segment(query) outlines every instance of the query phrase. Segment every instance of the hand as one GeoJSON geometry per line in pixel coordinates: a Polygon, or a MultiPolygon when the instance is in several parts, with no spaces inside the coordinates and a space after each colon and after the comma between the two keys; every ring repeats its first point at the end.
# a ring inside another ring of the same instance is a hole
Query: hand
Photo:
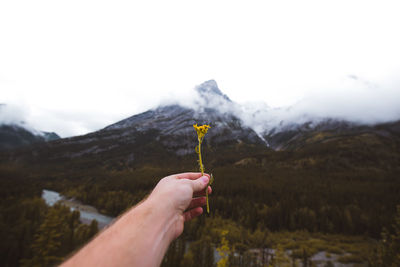
{"type": "MultiPolygon", "coordinates": [[[[119,217],[117,221],[108,228],[104,230],[93,240],[72,257],[63,264],[63,267],[73,266],[160,266],[161,263],[170,243],[182,233],[184,226],[184,222],[202,214],[203,210],[201,206],[206,204],[205,197],[201,196],[205,194],[205,189],[209,181],[209,175],[202,176],[201,173],[183,173],[166,177],[160,180],[160,181],[148,198],[119,217]]],[[[209,195],[211,192],[211,187],[207,188],[209,195]]]]}
{"type": "MultiPolygon", "coordinates": [[[[175,239],[183,232],[184,222],[188,221],[202,214],[203,210],[202,206],[206,205],[205,190],[210,178],[208,174],[202,176],[201,173],[182,173],[169,176],[161,179],[147,200],[155,205],[161,206],[161,209],[168,217],[172,215],[174,224],[171,229],[172,233],[172,238],[175,239]]],[[[212,191],[211,187],[208,187],[208,192],[210,195],[212,191]]]]}

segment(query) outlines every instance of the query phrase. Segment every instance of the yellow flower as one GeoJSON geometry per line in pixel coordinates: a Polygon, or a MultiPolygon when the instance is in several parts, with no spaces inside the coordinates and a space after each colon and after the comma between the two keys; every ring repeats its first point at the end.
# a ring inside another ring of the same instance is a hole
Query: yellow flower
{"type": "Polygon", "coordinates": [[[193,126],[195,129],[197,133],[199,141],[200,140],[201,140],[207,132],[209,128],[212,128],[208,125],[205,125],[199,126],[196,124],[193,125],[193,126]]]}
{"type": "MultiPolygon", "coordinates": [[[[199,162],[199,167],[202,175],[204,175],[204,166],[202,162],[201,150],[201,146],[203,139],[209,128],[212,128],[208,125],[205,125],[199,126],[196,124],[193,125],[197,133],[198,139],[198,144],[195,149],[195,150],[199,157],[198,164],[199,162]]],[[[209,213],[209,208],[208,193],[208,185],[205,189],[206,201],[207,209],[207,213],[209,213]]],[[[210,179],[209,184],[210,186],[214,179],[212,175],[212,173],[210,179]]]]}

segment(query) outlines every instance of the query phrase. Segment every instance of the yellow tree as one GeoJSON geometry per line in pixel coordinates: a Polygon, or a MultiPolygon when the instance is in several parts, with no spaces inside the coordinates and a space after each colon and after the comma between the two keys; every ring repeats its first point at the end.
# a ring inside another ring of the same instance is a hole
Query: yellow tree
{"type": "Polygon", "coordinates": [[[221,258],[220,259],[217,263],[217,267],[224,267],[228,266],[229,255],[231,252],[231,248],[229,247],[229,243],[225,236],[229,233],[228,232],[227,230],[223,230],[221,233],[221,243],[220,247],[217,248],[217,250],[221,258]]]}

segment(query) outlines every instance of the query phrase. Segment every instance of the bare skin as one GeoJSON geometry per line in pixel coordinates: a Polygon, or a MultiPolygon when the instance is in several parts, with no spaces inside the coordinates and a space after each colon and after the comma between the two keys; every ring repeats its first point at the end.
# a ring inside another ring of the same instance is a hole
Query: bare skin
{"type": "MultiPolygon", "coordinates": [[[[188,221],[202,214],[203,210],[202,206],[206,205],[206,198],[203,196],[209,180],[208,173],[203,176],[199,173],[182,173],[163,178],[156,186],[149,197],[125,213],[112,225],[98,235],[89,243],[68,260],[62,264],[63,267],[76,266],[159,266],[167,250],[170,243],[174,240],[183,232],[184,226],[184,222],[188,221]]],[[[211,193],[211,187],[209,187],[207,192],[211,193]]]]}

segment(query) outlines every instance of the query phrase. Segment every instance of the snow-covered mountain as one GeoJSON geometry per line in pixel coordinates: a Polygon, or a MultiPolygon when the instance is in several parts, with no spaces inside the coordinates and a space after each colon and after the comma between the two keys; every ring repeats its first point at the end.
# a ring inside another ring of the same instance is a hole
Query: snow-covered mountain
{"type": "Polygon", "coordinates": [[[178,102],[160,106],[142,113],[129,117],[90,134],[60,140],[47,145],[56,149],[55,157],[80,157],[88,154],[95,155],[107,154],[111,153],[125,159],[134,158],[153,149],[159,149],[166,153],[172,153],[177,156],[182,156],[193,153],[193,149],[196,144],[196,137],[192,124],[210,124],[211,128],[204,143],[216,149],[244,144],[263,149],[285,150],[290,149],[297,149],[309,144],[320,142],[327,142],[343,135],[369,133],[385,136],[399,135],[399,122],[373,126],[329,118],[317,118],[298,113],[296,121],[284,114],[290,114],[285,109],[273,109],[262,103],[247,106],[236,103],[221,91],[214,79],[203,83],[196,87],[194,101],[183,103],[178,102]]]}
{"type": "Polygon", "coordinates": [[[228,153],[241,153],[251,147],[253,151],[268,150],[266,143],[253,129],[245,125],[233,110],[238,109],[238,105],[232,101],[220,91],[215,81],[208,81],[196,87],[196,100],[192,103],[175,103],[158,107],[122,120],[97,131],[85,135],[57,140],[36,148],[34,153],[37,158],[49,158],[53,160],[62,160],[76,158],[88,158],[96,164],[102,162],[106,165],[121,164],[128,167],[133,162],[141,162],[145,163],[157,159],[181,157],[189,155],[195,155],[194,151],[197,141],[197,136],[192,124],[210,124],[211,127],[204,142],[204,146],[215,151],[221,151],[220,155],[226,155],[225,151],[232,151],[228,153]]]}
{"type": "MultiPolygon", "coordinates": [[[[224,114],[225,118],[232,117],[239,121],[241,126],[252,130],[263,142],[263,144],[275,150],[297,149],[307,144],[318,142],[328,142],[333,139],[346,135],[362,134],[369,133],[386,137],[394,136],[398,137],[400,133],[400,120],[381,123],[369,123],[347,120],[339,116],[333,117],[316,115],[311,113],[301,112],[302,108],[296,105],[285,108],[271,108],[266,103],[260,102],[241,105],[232,101],[220,91],[215,81],[211,80],[200,85],[196,88],[200,96],[196,107],[197,113],[209,109],[213,109],[219,114],[224,114]]],[[[211,114],[203,113],[207,117],[211,114]]]]}
{"type": "Polygon", "coordinates": [[[218,87],[215,81],[211,80],[200,85],[195,88],[198,95],[192,106],[176,104],[166,105],[133,116],[118,122],[107,127],[100,131],[104,133],[116,130],[123,130],[127,133],[132,131],[146,133],[144,132],[155,131],[158,133],[157,140],[160,140],[165,147],[172,150],[179,155],[183,155],[188,153],[192,153],[194,141],[194,133],[193,124],[208,124],[212,127],[207,136],[207,142],[214,145],[219,146],[226,144],[238,143],[245,142],[243,143],[265,145],[264,140],[251,128],[245,125],[235,112],[239,107],[236,103],[232,102],[229,97],[222,93],[218,87]]]}

